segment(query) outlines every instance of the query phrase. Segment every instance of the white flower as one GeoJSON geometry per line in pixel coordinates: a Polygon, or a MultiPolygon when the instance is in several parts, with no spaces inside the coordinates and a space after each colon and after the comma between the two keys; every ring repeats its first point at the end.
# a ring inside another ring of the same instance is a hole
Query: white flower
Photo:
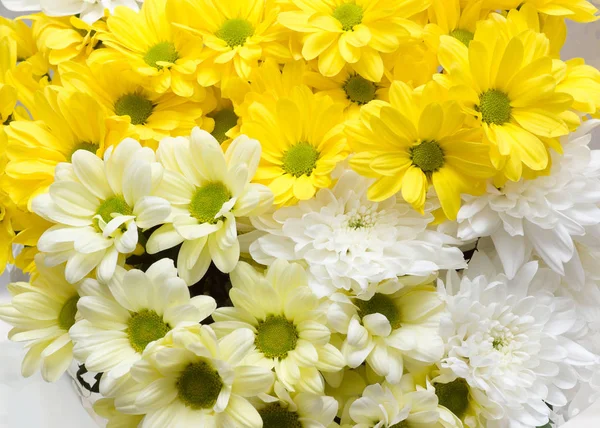
{"type": "Polygon", "coordinates": [[[147,251],[151,254],[182,244],[177,261],[178,273],[191,286],[202,278],[212,261],[220,271],[228,273],[236,266],[240,255],[240,249],[235,218],[261,214],[272,205],[273,193],[265,186],[250,182],[256,171],[261,154],[260,143],[243,135],[235,139],[224,154],[218,142],[206,131],[194,128],[190,140],[182,137],[162,139],[157,152],[157,157],[166,169],[159,193],[173,205],[173,223],[164,225],[152,234],[147,244],[147,251]]]}
{"type": "Polygon", "coordinates": [[[191,299],[187,285],[178,276],[172,260],[163,258],[149,267],[146,272],[135,269],[127,271],[119,267],[107,287],[92,279],[85,279],[81,285],[81,289],[86,295],[79,300],[78,307],[82,318],[69,331],[74,344],[73,352],[76,359],[84,363],[89,370],[104,373],[101,385],[104,386],[128,373],[132,365],[140,360],[147,347],[161,343],[161,339],[172,330],[197,324],[211,315],[216,307],[216,301],[211,296],[197,296],[191,299]]]}
{"type": "Polygon", "coordinates": [[[323,393],[324,384],[319,371],[334,372],[344,368],[345,360],[339,350],[329,343],[331,333],[326,324],[326,313],[320,306],[319,300],[311,291],[307,284],[306,274],[300,265],[278,260],[262,275],[249,265],[241,262],[230,275],[233,288],[229,291],[234,307],[225,307],[217,309],[213,315],[215,322],[212,327],[219,336],[244,328],[251,329],[255,338],[255,345],[246,358],[246,363],[274,369],[280,382],[291,391],[299,390],[316,393],[323,393]]]}
{"type": "Polygon", "coordinates": [[[251,219],[256,228],[266,233],[250,245],[250,253],[257,262],[269,265],[276,257],[292,261],[304,260],[308,266],[310,286],[319,297],[330,295],[339,289],[350,290],[357,294],[365,291],[369,285],[402,275],[415,275],[424,276],[441,269],[459,269],[465,265],[460,249],[447,247],[448,236],[425,229],[434,220],[431,214],[421,215],[395,196],[380,203],[368,201],[366,194],[370,182],[352,171],[346,171],[332,189],[321,189],[313,199],[301,202],[294,206],[281,208],[271,215],[251,219]]]}
{"type": "Polygon", "coordinates": [[[37,245],[39,250],[47,254],[45,262],[52,266],[67,262],[65,272],[67,282],[76,283],[97,267],[97,278],[102,282],[110,280],[119,261],[124,262],[124,256],[133,252],[138,242],[138,228],[147,229],[164,222],[172,209],[167,201],[153,194],[162,177],[162,168],[155,160],[154,152],[149,148],[143,148],[136,140],[126,139],[115,148],[111,147],[105,152],[104,161],[88,151],[79,150],[72,155],[72,164],[62,163],[57,166],[55,180],[48,192],[33,199],[32,208],[35,213],[56,224],[47,230],[40,238],[37,245]]]}

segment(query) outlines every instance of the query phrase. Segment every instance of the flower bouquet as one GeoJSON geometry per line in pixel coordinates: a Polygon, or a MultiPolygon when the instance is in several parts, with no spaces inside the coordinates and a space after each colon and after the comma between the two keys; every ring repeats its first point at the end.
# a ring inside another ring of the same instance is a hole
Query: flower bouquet
{"type": "Polygon", "coordinates": [[[400,428],[554,427],[575,416],[600,394],[600,152],[589,147],[600,113],[600,72],[580,59],[560,60],[567,19],[583,23],[597,20],[597,9],[587,0],[1,0],[6,7],[32,14],[0,22],[0,268],[9,263],[28,273],[31,281],[10,283],[11,303],[0,307],[0,318],[14,326],[9,339],[25,342],[24,377],[39,371],[47,382],[56,381],[75,363],[77,383],[97,396],[93,410],[112,427],[400,428]]]}

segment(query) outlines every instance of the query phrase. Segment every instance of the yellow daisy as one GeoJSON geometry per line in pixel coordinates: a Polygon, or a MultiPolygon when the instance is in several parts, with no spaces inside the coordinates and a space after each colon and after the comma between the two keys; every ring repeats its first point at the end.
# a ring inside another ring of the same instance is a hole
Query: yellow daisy
{"type": "Polygon", "coordinates": [[[454,101],[440,101],[443,97],[441,87],[433,81],[420,90],[414,91],[406,83],[395,81],[390,88],[390,102],[376,108],[365,107],[361,111],[360,118],[349,122],[346,130],[350,147],[356,154],[350,159],[350,166],[360,174],[377,180],[369,187],[368,198],[374,201],[384,201],[401,190],[403,198],[417,210],[423,212],[428,188],[433,185],[447,219],[455,219],[461,203],[460,193],[479,194],[485,190],[485,180],[495,173],[489,162],[488,145],[481,142],[480,130],[462,128],[466,117],[454,101]]]}
{"type": "Polygon", "coordinates": [[[249,106],[247,116],[244,116],[241,133],[260,141],[262,146],[262,158],[254,181],[267,185],[273,191],[276,205],[289,204],[312,198],[318,188],[330,187],[331,182],[330,175],[335,166],[348,155],[346,138],[343,132],[343,104],[334,102],[330,97],[314,95],[307,86],[297,86],[286,96],[277,99],[269,94],[265,94],[249,106]]]}
{"type": "Polygon", "coordinates": [[[210,133],[221,145],[225,150],[233,140],[240,135],[241,120],[231,100],[222,97],[221,91],[217,88],[213,88],[216,94],[215,97],[217,104],[214,110],[207,113],[202,123],[201,129],[203,129],[210,133]]]}
{"type": "Polygon", "coordinates": [[[459,0],[432,0],[432,5],[428,10],[429,24],[426,25],[424,31],[424,39],[426,43],[433,51],[437,51],[439,44],[439,40],[442,35],[448,35],[453,37],[460,41],[467,46],[473,39],[477,23],[482,17],[481,1],[470,1],[465,4],[459,0]],[[465,5],[461,8],[461,3],[465,5]]]}
{"type": "Polygon", "coordinates": [[[8,196],[4,192],[0,191],[0,275],[4,272],[6,265],[12,257],[12,241],[15,235],[12,224],[12,220],[14,207],[8,196]]]}
{"type": "Polygon", "coordinates": [[[0,38],[7,36],[16,42],[17,46],[17,57],[19,61],[27,61],[33,66],[33,74],[40,77],[48,73],[49,64],[43,53],[39,51],[33,34],[32,27],[21,20],[10,20],[0,16],[0,38]]]}
{"type": "Polygon", "coordinates": [[[391,53],[399,47],[401,40],[410,36],[410,32],[406,29],[414,24],[405,19],[426,9],[430,2],[422,0],[332,0],[325,2],[321,0],[288,0],[295,6],[294,10],[282,12],[278,18],[279,22],[290,29],[302,33],[302,56],[307,60],[318,58],[319,73],[327,77],[337,76],[346,64],[350,64],[356,73],[373,82],[378,82],[383,78],[384,64],[380,53],[391,53]]]}
{"type": "Polygon", "coordinates": [[[248,80],[252,69],[257,67],[259,61],[268,57],[275,58],[281,62],[292,58],[286,43],[286,31],[276,21],[279,11],[272,0],[230,0],[226,2],[214,0],[197,1],[193,0],[182,0],[167,3],[167,16],[170,22],[196,36],[201,38],[204,45],[200,58],[197,77],[199,83],[203,86],[210,86],[237,76],[248,80]]]}
{"type": "Polygon", "coordinates": [[[180,29],[172,27],[164,12],[168,0],[146,0],[139,13],[127,7],[117,7],[107,21],[108,31],[100,34],[101,41],[109,48],[96,50],[90,57],[90,61],[100,63],[112,61],[124,61],[138,74],[149,82],[149,88],[156,92],[163,93],[170,89],[177,95],[201,101],[206,96],[205,89],[196,82],[196,71],[202,49],[202,44],[188,36],[180,29]]]}
{"type": "Polygon", "coordinates": [[[554,61],[554,69],[553,73],[557,81],[557,91],[569,94],[573,97],[573,108],[578,111],[591,114],[596,114],[600,108],[600,71],[592,66],[585,64],[585,60],[581,58],[574,58],[564,62],[560,61],[554,61]]]}
{"type": "Polygon", "coordinates": [[[515,9],[525,4],[534,6],[540,13],[555,16],[561,16],[579,22],[591,22],[597,20],[597,15],[598,9],[587,0],[483,0],[482,6],[490,10],[506,10],[515,9]]]}

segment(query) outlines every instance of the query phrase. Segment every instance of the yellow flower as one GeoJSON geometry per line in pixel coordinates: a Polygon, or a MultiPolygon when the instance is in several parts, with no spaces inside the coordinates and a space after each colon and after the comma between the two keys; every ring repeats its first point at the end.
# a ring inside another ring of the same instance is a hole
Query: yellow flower
{"type": "Polygon", "coordinates": [[[350,147],[356,154],[350,159],[350,166],[362,175],[376,179],[369,189],[368,198],[374,201],[382,201],[402,190],[402,197],[417,210],[423,212],[428,189],[433,184],[445,215],[451,220],[455,219],[461,203],[460,193],[479,194],[485,189],[485,180],[495,173],[489,162],[488,145],[481,142],[480,130],[462,128],[466,117],[454,101],[443,101],[443,90],[433,81],[420,90],[413,91],[406,83],[395,81],[390,88],[390,103],[384,103],[376,108],[365,107],[361,111],[360,119],[349,121],[346,130],[350,147]]]}
{"type": "Polygon", "coordinates": [[[333,0],[325,2],[321,0],[288,0],[295,6],[294,10],[283,12],[279,15],[279,23],[297,32],[304,33],[302,40],[302,56],[307,60],[318,58],[318,66],[320,73],[327,77],[337,76],[346,64],[350,64],[356,73],[373,82],[380,82],[384,72],[384,64],[380,53],[391,53],[399,47],[401,40],[410,36],[407,28],[416,25],[405,19],[426,9],[431,2],[424,0],[333,0]]]}
{"type": "Polygon", "coordinates": [[[424,39],[426,43],[434,52],[438,50],[440,37],[445,34],[451,36],[468,46],[473,39],[477,22],[482,18],[481,1],[469,1],[461,8],[461,0],[433,0],[431,6],[428,10],[429,22],[425,27],[424,32],[424,39]]]}
{"type": "Polygon", "coordinates": [[[221,145],[225,149],[229,146],[233,139],[240,135],[240,131],[241,121],[231,100],[222,97],[221,92],[216,88],[214,88],[217,104],[214,110],[207,113],[202,123],[201,129],[205,130],[211,134],[221,145]]]}
{"type": "Polygon", "coordinates": [[[230,0],[226,1],[208,0],[199,1],[187,0],[167,3],[167,18],[175,25],[202,39],[204,45],[197,74],[198,82],[203,86],[211,86],[222,81],[226,84],[229,77],[238,76],[247,80],[253,68],[257,67],[259,61],[269,57],[283,61],[292,58],[286,44],[285,29],[275,22],[279,9],[273,5],[273,0],[230,0]]]}
{"type": "Polygon", "coordinates": [[[402,44],[398,50],[392,54],[389,54],[384,57],[384,62],[391,65],[389,75],[389,81],[400,80],[414,87],[418,87],[432,80],[433,75],[438,72],[439,64],[436,53],[426,45],[424,41],[418,41],[418,42],[402,44]]]}
{"type": "Polygon", "coordinates": [[[146,0],[139,13],[127,7],[117,7],[107,21],[108,31],[101,33],[100,38],[108,48],[96,50],[90,57],[90,61],[100,63],[112,61],[124,61],[143,79],[148,80],[149,89],[161,93],[171,90],[178,95],[200,101],[206,97],[205,89],[196,82],[196,71],[202,49],[202,44],[183,33],[181,29],[173,28],[164,13],[167,0],[146,0]]]}
{"type": "Polygon", "coordinates": [[[268,93],[258,97],[248,108],[248,114],[243,119],[241,133],[260,141],[262,146],[262,158],[254,181],[268,185],[275,195],[275,203],[279,205],[292,203],[312,198],[318,188],[330,187],[331,182],[330,175],[335,166],[347,156],[346,138],[343,132],[343,104],[334,102],[328,97],[313,94],[307,86],[296,86],[289,95],[277,99],[268,93]]]}
{"type": "Polygon", "coordinates": [[[569,94],[573,97],[573,108],[581,112],[592,114],[597,113],[600,108],[600,71],[592,66],[586,65],[584,59],[580,58],[574,58],[565,62],[559,61],[554,61],[554,75],[557,81],[557,91],[569,94]]]}
{"type": "Polygon", "coordinates": [[[586,0],[483,0],[482,6],[490,10],[506,10],[515,9],[520,6],[525,5],[533,5],[540,13],[555,16],[561,16],[579,22],[591,22],[596,20],[598,9],[586,0]]]}
{"type": "Polygon", "coordinates": [[[12,241],[15,235],[12,224],[12,211],[14,210],[14,206],[8,197],[4,192],[0,191],[0,275],[4,272],[6,265],[12,258],[12,241]]]}
{"type": "Polygon", "coordinates": [[[32,27],[21,20],[10,20],[0,16],[0,38],[7,36],[16,42],[17,46],[17,58],[21,61],[29,62],[32,66],[34,75],[40,77],[48,73],[49,64],[43,53],[39,51],[33,34],[32,27]]]}

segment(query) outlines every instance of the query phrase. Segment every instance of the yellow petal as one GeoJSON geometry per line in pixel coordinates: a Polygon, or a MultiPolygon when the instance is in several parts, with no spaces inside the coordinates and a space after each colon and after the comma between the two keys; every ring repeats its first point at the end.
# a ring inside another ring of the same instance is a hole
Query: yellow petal
{"type": "Polygon", "coordinates": [[[428,187],[428,181],[426,175],[418,167],[410,167],[402,179],[402,197],[417,210],[422,213],[428,187]]]}
{"type": "Polygon", "coordinates": [[[306,200],[310,199],[315,195],[316,189],[313,184],[310,177],[306,175],[301,176],[296,178],[294,182],[293,189],[293,193],[296,198],[300,200],[306,200]]]}
{"type": "Polygon", "coordinates": [[[448,168],[443,168],[432,174],[432,182],[443,209],[444,213],[449,220],[455,220],[461,204],[459,181],[457,181],[454,173],[448,168]]]}

